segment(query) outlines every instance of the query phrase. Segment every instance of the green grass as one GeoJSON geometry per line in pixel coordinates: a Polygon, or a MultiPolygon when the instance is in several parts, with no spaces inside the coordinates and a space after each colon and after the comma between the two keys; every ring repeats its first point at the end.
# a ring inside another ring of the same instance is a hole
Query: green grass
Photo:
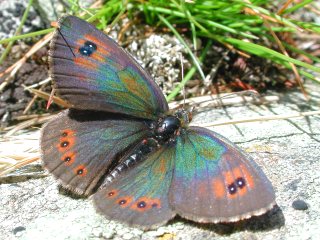
{"type": "MultiPolygon", "coordinates": [[[[113,0],[105,1],[104,5],[98,9],[84,9],[78,5],[77,1],[69,0],[70,8],[68,14],[78,15],[84,11],[87,13],[83,18],[89,21],[98,21],[97,27],[102,28],[115,25],[124,13],[130,18],[136,17],[139,14],[143,19],[146,24],[159,28],[164,27],[169,29],[185,47],[193,62],[194,66],[185,77],[181,84],[169,95],[168,99],[173,99],[186,82],[197,70],[202,78],[204,78],[201,68],[201,59],[205,58],[207,48],[205,48],[199,53],[200,59],[194,54],[194,49],[186,44],[183,37],[178,30],[181,27],[191,30],[186,34],[192,41],[195,48],[197,38],[201,37],[205,42],[214,41],[227,45],[230,45],[250,55],[255,55],[270,60],[287,68],[291,69],[290,62],[296,65],[300,74],[315,81],[320,82],[311,72],[320,72],[320,68],[312,65],[284,55],[280,52],[274,49],[270,49],[269,46],[276,46],[270,34],[270,30],[264,23],[261,14],[267,18],[272,30],[279,36],[284,32],[290,32],[293,34],[299,31],[304,30],[308,32],[320,33],[320,26],[314,23],[294,20],[289,16],[308,5],[313,4],[310,0],[301,1],[299,4],[291,5],[280,16],[276,13],[280,8],[279,1],[257,0],[245,1],[235,0],[231,1],[223,0],[218,1],[214,0],[199,0],[192,3],[176,0],[170,0],[166,1],[162,0],[138,1],[129,0],[123,1],[113,0]],[[259,39],[266,39],[266,35],[269,42],[267,47],[263,45],[264,42],[259,39]]],[[[9,39],[0,40],[0,44],[11,43],[16,40],[43,34],[53,30],[49,29],[41,31],[13,37],[9,39]]],[[[320,59],[283,42],[286,49],[298,54],[305,56],[318,63],[320,59]]]]}

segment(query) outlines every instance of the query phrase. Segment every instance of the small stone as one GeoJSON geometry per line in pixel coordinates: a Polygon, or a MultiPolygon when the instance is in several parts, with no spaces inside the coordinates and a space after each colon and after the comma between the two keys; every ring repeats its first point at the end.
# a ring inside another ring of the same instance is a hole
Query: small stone
{"type": "Polygon", "coordinates": [[[295,200],[294,202],[293,200],[292,207],[296,210],[306,210],[308,209],[308,205],[305,201],[301,200],[295,200]]]}
{"type": "Polygon", "coordinates": [[[16,235],[21,232],[26,230],[26,228],[22,226],[19,226],[13,229],[13,234],[16,235]]]}

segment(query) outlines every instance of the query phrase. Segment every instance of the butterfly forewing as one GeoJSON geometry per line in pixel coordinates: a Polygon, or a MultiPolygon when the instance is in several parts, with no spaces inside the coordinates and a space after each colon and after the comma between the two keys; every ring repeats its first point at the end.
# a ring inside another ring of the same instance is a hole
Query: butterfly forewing
{"type": "Polygon", "coordinates": [[[218,134],[206,129],[198,127],[192,127],[183,131],[177,139],[175,162],[173,180],[170,189],[170,195],[169,199],[170,205],[174,211],[180,215],[190,219],[202,222],[229,222],[236,221],[264,213],[275,205],[275,195],[271,184],[260,168],[256,165],[250,157],[225,138],[218,134]]]}
{"type": "Polygon", "coordinates": [[[84,20],[71,16],[63,17],[59,22],[59,28],[55,33],[50,49],[50,64],[51,74],[56,89],[61,98],[71,104],[73,108],[89,110],[98,110],[125,114],[141,118],[156,119],[160,115],[168,110],[168,105],[160,89],[147,73],[140,67],[138,63],[109,37],[84,20]]]}
{"type": "Polygon", "coordinates": [[[89,194],[103,175],[107,173],[111,164],[115,161],[117,156],[134,144],[141,141],[148,133],[148,127],[143,121],[126,120],[114,114],[109,114],[86,111],[66,110],[58,115],[44,126],[41,133],[41,151],[43,164],[51,173],[61,181],[64,186],[73,190],[80,194],[89,194]]]}

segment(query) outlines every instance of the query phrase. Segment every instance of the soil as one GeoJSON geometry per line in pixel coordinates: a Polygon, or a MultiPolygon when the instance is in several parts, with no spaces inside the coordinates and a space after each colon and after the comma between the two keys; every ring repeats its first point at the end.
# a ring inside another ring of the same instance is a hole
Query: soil
{"type": "MultiPolygon", "coordinates": [[[[1,94],[0,97],[0,110],[1,128],[4,128],[10,125],[17,123],[17,117],[28,114],[38,114],[46,112],[46,101],[37,97],[36,101],[32,105],[28,112],[24,112],[30,102],[34,96],[29,92],[25,90],[23,86],[29,86],[40,82],[48,77],[47,51],[48,51],[47,47],[39,50],[37,54],[36,54],[23,65],[1,94]]],[[[19,47],[14,49],[15,54],[9,55],[5,62],[0,67],[0,73],[20,59],[16,56],[22,56],[28,49],[19,47]]],[[[51,92],[51,87],[49,83],[43,90],[47,92],[51,92]]],[[[57,106],[53,106],[49,111],[57,111],[57,106]]],[[[0,79],[0,83],[2,83],[6,76],[0,79]]]]}

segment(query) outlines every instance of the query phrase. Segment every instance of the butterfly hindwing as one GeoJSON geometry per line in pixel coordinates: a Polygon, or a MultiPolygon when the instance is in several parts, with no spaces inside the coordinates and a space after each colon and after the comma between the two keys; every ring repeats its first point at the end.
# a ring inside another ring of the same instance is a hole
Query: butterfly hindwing
{"type": "Polygon", "coordinates": [[[51,72],[55,88],[62,99],[66,100],[74,108],[88,110],[98,110],[125,114],[141,118],[151,119],[155,119],[162,113],[168,111],[168,105],[160,89],[152,79],[129,54],[124,51],[116,42],[90,24],[85,21],[73,16],[69,16],[62,18],[59,22],[59,27],[56,31],[50,47],[49,59],[51,72]]]}
{"type": "Polygon", "coordinates": [[[177,139],[175,164],[172,184],[170,189],[169,202],[173,210],[178,214],[189,219],[201,222],[230,222],[248,218],[254,215],[259,215],[264,213],[275,205],[275,195],[271,184],[259,167],[255,164],[251,158],[232,143],[222,136],[207,129],[196,127],[191,127],[183,131],[177,139]]]}
{"type": "Polygon", "coordinates": [[[118,176],[115,180],[94,194],[94,200],[97,210],[110,219],[117,220],[132,225],[136,225],[145,229],[149,229],[164,224],[176,214],[170,208],[168,202],[168,194],[170,185],[172,178],[172,169],[175,153],[174,147],[163,147],[149,155],[142,162],[118,176]]]}
{"type": "Polygon", "coordinates": [[[41,151],[43,164],[51,173],[61,181],[64,186],[80,194],[89,194],[95,187],[100,178],[106,173],[116,157],[131,146],[140,141],[147,135],[148,127],[144,122],[133,120],[125,120],[120,117],[117,118],[115,114],[110,114],[86,111],[66,110],[58,115],[44,126],[41,132],[41,151]]]}

